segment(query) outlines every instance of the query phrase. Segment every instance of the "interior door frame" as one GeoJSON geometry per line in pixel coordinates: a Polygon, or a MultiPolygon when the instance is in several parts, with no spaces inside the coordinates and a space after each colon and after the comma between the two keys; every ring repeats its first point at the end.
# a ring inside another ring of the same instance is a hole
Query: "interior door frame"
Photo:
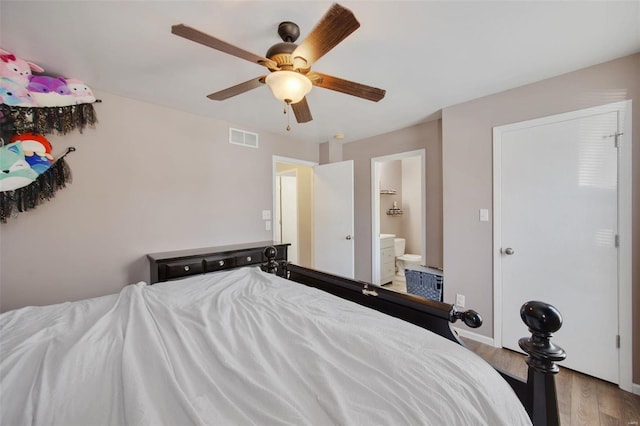
{"type": "Polygon", "coordinates": [[[427,254],[426,245],[426,149],[422,149],[371,158],[371,190],[372,244],[371,258],[372,260],[372,283],[380,282],[380,240],[379,236],[380,230],[380,188],[377,169],[377,164],[389,161],[400,160],[407,158],[420,157],[421,165],[421,222],[422,226],[421,239],[421,249],[424,263],[426,263],[427,254]]]}
{"type": "Polygon", "coordinates": [[[495,347],[502,347],[502,271],[500,250],[502,246],[500,225],[501,221],[501,163],[502,133],[509,131],[576,119],[609,112],[618,112],[620,136],[618,154],[618,227],[619,242],[618,263],[618,333],[620,337],[619,360],[619,388],[632,393],[633,356],[632,311],[632,139],[632,100],[618,102],[506,125],[493,128],[493,288],[494,298],[493,303],[494,319],[493,342],[495,347]]]}

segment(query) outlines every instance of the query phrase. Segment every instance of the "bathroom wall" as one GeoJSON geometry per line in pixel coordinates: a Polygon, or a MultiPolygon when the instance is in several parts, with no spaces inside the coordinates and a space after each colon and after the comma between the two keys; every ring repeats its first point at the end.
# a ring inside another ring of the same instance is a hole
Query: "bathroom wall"
{"type": "Polygon", "coordinates": [[[393,202],[397,203],[398,208],[402,208],[402,164],[401,160],[393,160],[379,164],[379,173],[380,187],[381,191],[386,190],[395,190],[397,194],[380,194],[380,233],[393,234],[399,237],[403,237],[403,223],[402,216],[392,216],[386,214],[389,209],[393,207],[393,202]]]}
{"type": "Polygon", "coordinates": [[[401,170],[402,188],[401,193],[403,214],[401,218],[402,229],[399,235],[406,239],[405,253],[416,254],[422,255],[424,260],[425,255],[422,251],[421,231],[422,227],[421,223],[423,198],[421,191],[421,157],[412,157],[401,160],[401,170]]]}

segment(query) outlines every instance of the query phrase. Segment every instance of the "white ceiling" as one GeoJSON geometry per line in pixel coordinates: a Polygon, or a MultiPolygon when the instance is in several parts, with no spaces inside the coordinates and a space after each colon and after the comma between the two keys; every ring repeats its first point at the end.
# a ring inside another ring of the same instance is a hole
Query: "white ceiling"
{"type": "Polygon", "coordinates": [[[262,67],[170,34],[170,26],[181,22],[261,56],[278,41],[277,25],[287,19],[300,25],[300,42],[332,4],[327,1],[21,1],[1,0],[0,5],[0,46],[44,67],[48,73],[78,78],[99,90],[223,120],[249,131],[267,131],[316,143],[328,141],[337,133],[343,133],[347,142],[392,131],[437,117],[442,108],[606,61],[640,51],[640,0],[619,2],[607,1],[466,1],[345,1],[340,4],[351,9],[362,26],[312,66],[315,71],[385,89],[387,97],[376,103],[316,87],[307,97],[314,120],[301,125],[292,120],[292,131],[286,132],[286,117],[282,113],[283,107],[264,86],[222,102],[208,100],[205,95],[267,73],[262,67]]]}

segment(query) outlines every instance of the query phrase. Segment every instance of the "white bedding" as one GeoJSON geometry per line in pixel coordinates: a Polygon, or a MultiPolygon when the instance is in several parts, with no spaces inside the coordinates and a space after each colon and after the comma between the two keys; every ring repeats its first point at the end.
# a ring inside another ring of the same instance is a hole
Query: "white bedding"
{"type": "Polygon", "coordinates": [[[25,308],[0,315],[0,425],[205,425],[283,424],[308,425],[511,425],[530,424],[528,416],[510,387],[492,368],[472,352],[423,329],[312,288],[269,275],[254,267],[200,276],[148,286],[141,283],[125,287],[119,294],[59,305],[25,308]]]}

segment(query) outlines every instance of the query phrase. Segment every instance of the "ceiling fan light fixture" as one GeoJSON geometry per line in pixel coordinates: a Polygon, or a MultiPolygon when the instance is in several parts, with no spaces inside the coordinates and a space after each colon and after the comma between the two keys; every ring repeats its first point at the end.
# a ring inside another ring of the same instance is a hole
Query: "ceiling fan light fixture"
{"type": "Polygon", "coordinates": [[[267,75],[265,82],[272,92],[275,97],[279,100],[289,104],[294,104],[299,102],[311,91],[312,85],[311,81],[306,76],[294,71],[283,70],[281,71],[275,71],[267,75]]]}

